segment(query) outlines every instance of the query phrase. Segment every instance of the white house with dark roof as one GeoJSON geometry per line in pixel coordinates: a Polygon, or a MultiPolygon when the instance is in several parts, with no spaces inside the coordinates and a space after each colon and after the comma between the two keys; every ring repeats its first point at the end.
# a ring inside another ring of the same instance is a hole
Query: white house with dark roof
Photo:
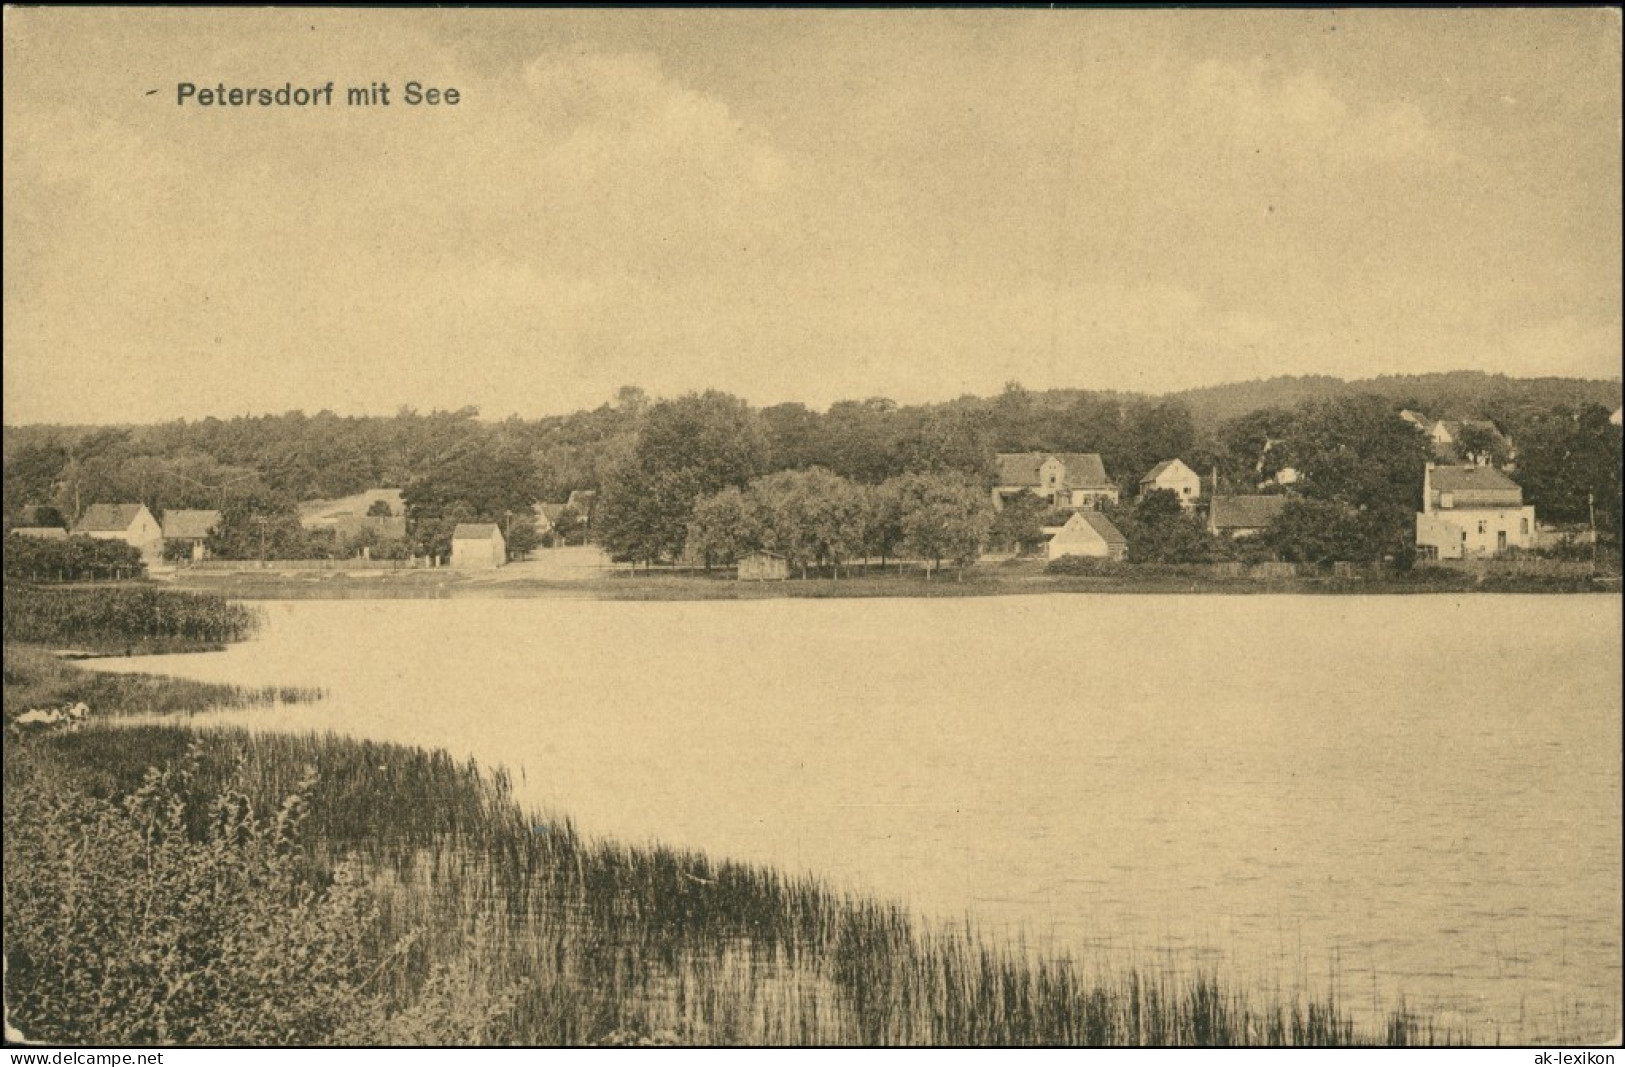
{"type": "Polygon", "coordinates": [[[180,543],[187,545],[191,560],[205,559],[205,540],[221,520],[221,512],[213,509],[171,509],[164,512],[161,524],[165,545],[180,543]]]}
{"type": "Polygon", "coordinates": [[[1234,539],[1255,536],[1263,532],[1279,515],[1291,498],[1284,495],[1254,495],[1216,496],[1212,499],[1209,510],[1208,527],[1211,534],[1228,536],[1234,539]]]}
{"type": "Polygon", "coordinates": [[[1533,547],[1537,536],[1534,506],[1523,505],[1521,487],[1499,471],[1485,466],[1445,466],[1428,463],[1424,471],[1424,511],[1417,513],[1417,548],[1426,556],[1442,559],[1493,558],[1513,550],[1533,547]]]}
{"type": "Polygon", "coordinates": [[[460,523],[454,528],[451,544],[451,567],[461,569],[490,569],[506,564],[506,543],[500,528],[496,523],[460,523]]]}
{"type": "Polygon", "coordinates": [[[147,563],[162,562],[163,534],[161,526],[145,505],[138,503],[116,504],[95,504],[88,508],[73,528],[73,534],[108,540],[120,540],[137,548],[147,563]]]}
{"type": "Polygon", "coordinates": [[[1055,507],[1072,510],[1095,509],[1119,502],[1119,489],[1107,476],[1101,456],[1096,453],[997,453],[997,482],[991,493],[995,509],[1001,509],[1006,500],[1023,492],[1032,492],[1055,507]]]}
{"type": "Polygon", "coordinates": [[[1126,556],[1128,543],[1126,538],[1104,513],[1093,510],[1079,510],[1070,516],[1067,522],[1051,538],[1046,548],[1047,558],[1054,559],[1069,555],[1123,560],[1126,556]]]}
{"type": "Polygon", "coordinates": [[[1170,491],[1176,494],[1182,506],[1188,509],[1194,506],[1201,496],[1201,477],[1178,457],[1160,462],[1139,481],[1140,495],[1157,490],[1170,491]]]}

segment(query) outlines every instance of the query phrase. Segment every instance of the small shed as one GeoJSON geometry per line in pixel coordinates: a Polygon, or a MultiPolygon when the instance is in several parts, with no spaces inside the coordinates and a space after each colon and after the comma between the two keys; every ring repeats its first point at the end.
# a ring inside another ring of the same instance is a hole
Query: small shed
{"type": "Polygon", "coordinates": [[[1081,511],[1073,514],[1048,542],[1047,557],[1052,560],[1068,555],[1084,556],[1117,560],[1125,560],[1128,546],[1126,537],[1103,513],[1092,511],[1081,511]]]}
{"type": "Polygon", "coordinates": [[[758,550],[741,557],[738,562],[737,576],[740,581],[755,581],[784,580],[788,578],[789,571],[786,558],[770,551],[758,550]]]}
{"type": "Polygon", "coordinates": [[[460,523],[454,528],[451,545],[451,567],[462,569],[490,569],[502,566],[506,561],[506,544],[500,528],[496,523],[460,523]]]}

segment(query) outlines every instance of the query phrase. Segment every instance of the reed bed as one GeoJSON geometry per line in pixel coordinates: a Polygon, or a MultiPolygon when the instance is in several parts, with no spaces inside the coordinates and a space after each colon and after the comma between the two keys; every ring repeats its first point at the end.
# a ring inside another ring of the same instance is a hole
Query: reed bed
{"type": "Polygon", "coordinates": [[[317,701],[323,696],[321,689],[302,687],[246,687],[208,683],[170,677],[89,671],[78,668],[43,650],[7,643],[4,650],[5,715],[8,722],[27,710],[52,708],[84,702],[93,716],[193,714],[218,708],[240,708],[317,701]]]}
{"type": "Polygon", "coordinates": [[[256,612],[217,596],[158,589],[142,585],[120,585],[49,587],[20,582],[7,582],[4,590],[3,631],[5,643],[59,644],[136,652],[154,644],[171,650],[178,644],[205,649],[244,639],[252,634],[260,621],[256,612]]]}
{"type": "MultiPolygon", "coordinates": [[[[1150,963],[1107,974],[1063,954],[1041,954],[982,936],[973,928],[925,924],[898,905],[838,891],[817,880],[656,846],[635,848],[583,838],[567,819],[525,811],[513,799],[505,776],[436,752],[333,736],[262,734],[233,729],[198,731],[167,725],[87,730],[35,739],[7,749],[7,840],[13,840],[13,775],[43,774],[101,802],[119,805],[150,781],[149,768],[187,762],[187,832],[206,841],[217,818],[206,798],[230,796],[247,811],[276,812],[301,797],[300,871],[314,894],[363,885],[373,901],[364,937],[372,972],[367,989],[393,1038],[427,1042],[559,1045],[597,1044],[896,1045],[1336,1045],[1463,1040],[1400,1013],[1373,1032],[1360,1031],[1334,998],[1242,988],[1211,972],[1188,974],[1150,963]]],[[[336,1040],[330,1032],[302,1034],[311,1043],[336,1040]]],[[[8,945],[14,921],[8,892],[8,945]]]]}

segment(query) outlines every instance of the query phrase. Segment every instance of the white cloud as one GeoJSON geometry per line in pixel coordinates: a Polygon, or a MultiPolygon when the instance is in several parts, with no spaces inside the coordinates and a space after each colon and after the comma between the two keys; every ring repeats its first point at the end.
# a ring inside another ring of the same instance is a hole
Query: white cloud
{"type": "Polygon", "coordinates": [[[1437,165],[1453,160],[1457,153],[1417,104],[1403,100],[1389,100],[1358,106],[1340,98],[1323,78],[1308,69],[1282,77],[1270,74],[1263,63],[1240,64],[1206,61],[1195,66],[1186,85],[1187,107],[1202,120],[1204,134],[1228,140],[1238,148],[1252,148],[1261,155],[1303,169],[1394,163],[1437,165]]]}

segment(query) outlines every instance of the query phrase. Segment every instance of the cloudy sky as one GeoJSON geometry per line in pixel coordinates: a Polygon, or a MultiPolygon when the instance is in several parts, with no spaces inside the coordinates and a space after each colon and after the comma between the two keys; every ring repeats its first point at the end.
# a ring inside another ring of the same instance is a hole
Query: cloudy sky
{"type": "Polygon", "coordinates": [[[885,395],[908,403],[1024,385],[1161,391],[1280,374],[1368,375],[1468,368],[1522,375],[1618,376],[1621,344],[1621,24],[1607,11],[1188,12],[102,11],[5,10],[4,371],[6,422],[107,422],[320,409],[361,414],[476,405],[491,418],[594,407],[631,382],[661,396],[714,385],[763,404],[885,395]],[[276,87],[333,80],[340,99],[320,110],[176,106],[176,82],[276,87]],[[459,89],[457,107],[404,107],[400,87],[410,80],[459,89]],[[346,86],[389,81],[391,107],[346,107],[346,86]]]}

